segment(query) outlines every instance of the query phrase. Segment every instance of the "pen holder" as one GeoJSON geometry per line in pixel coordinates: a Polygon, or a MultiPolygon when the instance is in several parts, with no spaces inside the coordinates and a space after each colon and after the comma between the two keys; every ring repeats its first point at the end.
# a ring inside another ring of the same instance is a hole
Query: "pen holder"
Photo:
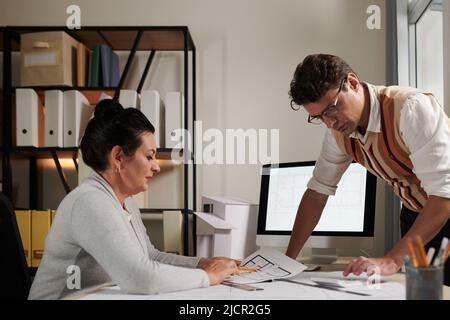
{"type": "Polygon", "coordinates": [[[442,300],[443,294],[443,277],[444,279],[443,267],[434,267],[418,268],[411,266],[406,266],[406,300],[442,300]]]}

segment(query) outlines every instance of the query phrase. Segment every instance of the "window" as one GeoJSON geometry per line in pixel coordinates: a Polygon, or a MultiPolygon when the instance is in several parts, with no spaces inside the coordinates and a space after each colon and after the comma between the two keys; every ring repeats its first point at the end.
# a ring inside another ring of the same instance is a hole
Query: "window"
{"type": "Polygon", "coordinates": [[[410,65],[410,85],[421,89],[433,93],[442,106],[444,103],[444,91],[443,26],[443,21],[442,0],[410,0],[408,4],[409,39],[410,65]]]}

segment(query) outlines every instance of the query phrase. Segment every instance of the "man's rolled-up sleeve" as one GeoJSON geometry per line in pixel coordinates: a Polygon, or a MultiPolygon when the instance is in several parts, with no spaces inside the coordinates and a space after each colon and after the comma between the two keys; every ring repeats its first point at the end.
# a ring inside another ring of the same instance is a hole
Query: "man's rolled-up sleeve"
{"type": "Polygon", "coordinates": [[[307,187],[317,192],[328,195],[335,195],[337,188],[337,186],[342,176],[352,161],[351,157],[341,151],[338,146],[331,129],[328,129],[325,135],[321,152],[318,158],[313,172],[313,176],[308,183],[307,187]]]}
{"type": "Polygon", "coordinates": [[[428,196],[434,195],[446,198],[450,198],[450,134],[449,119],[434,97],[427,96],[422,94],[417,94],[408,98],[402,109],[400,117],[400,130],[405,143],[411,152],[410,159],[413,165],[413,171],[421,182],[421,184],[428,196]]]}

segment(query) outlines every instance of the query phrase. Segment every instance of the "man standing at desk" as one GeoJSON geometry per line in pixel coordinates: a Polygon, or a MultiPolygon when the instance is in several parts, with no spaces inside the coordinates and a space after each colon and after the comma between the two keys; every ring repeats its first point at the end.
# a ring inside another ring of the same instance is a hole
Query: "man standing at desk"
{"type": "MultiPolygon", "coordinates": [[[[291,105],[297,111],[302,105],[308,113],[308,124],[325,124],[328,128],[314,172],[299,206],[290,241],[286,254],[295,259],[319,220],[329,195],[334,195],[340,178],[353,160],[364,166],[367,170],[386,181],[403,203],[401,214],[401,228],[402,238],[385,256],[377,258],[360,257],[347,266],[344,275],[352,273],[358,275],[368,270],[369,266],[377,265],[382,275],[392,275],[402,267],[402,256],[408,254],[407,239],[419,236],[429,245],[438,249],[443,237],[450,237],[450,120],[432,95],[413,88],[375,86],[361,81],[349,65],[337,56],[322,54],[308,55],[297,67],[290,87],[291,105]]],[[[445,268],[445,284],[450,286],[450,264],[447,260],[445,268]]]]}

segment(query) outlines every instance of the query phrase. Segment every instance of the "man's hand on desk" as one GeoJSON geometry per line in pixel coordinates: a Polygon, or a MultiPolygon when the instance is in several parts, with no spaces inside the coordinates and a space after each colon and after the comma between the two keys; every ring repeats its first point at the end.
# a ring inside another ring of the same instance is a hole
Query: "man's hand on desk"
{"type": "Polygon", "coordinates": [[[343,273],[344,277],[352,273],[358,276],[362,273],[366,271],[369,276],[375,273],[386,276],[391,275],[397,272],[402,266],[402,262],[398,260],[392,258],[388,256],[384,256],[379,258],[372,258],[360,257],[356,259],[349,263],[343,273]]]}
{"type": "Polygon", "coordinates": [[[210,285],[214,285],[219,284],[226,278],[231,275],[239,274],[239,269],[240,261],[224,257],[215,257],[211,258],[201,258],[198,263],[197,267],[204,270],[208,274],[209,280],[210,285]]]}

